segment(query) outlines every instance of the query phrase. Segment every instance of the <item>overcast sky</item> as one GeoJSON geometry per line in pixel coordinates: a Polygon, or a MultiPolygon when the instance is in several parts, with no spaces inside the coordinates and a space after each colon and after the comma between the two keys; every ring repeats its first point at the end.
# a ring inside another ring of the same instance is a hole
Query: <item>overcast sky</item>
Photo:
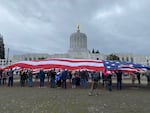
{"type": "Polygon", "coordinates": [[[46,53],[50,54],[59,53],[66,53],[69,48],[69,40],[71,33],[76,32],[76,25],[80,23],[80,30],[87,35],[88,41],[88,49],[91,50],[94,48],[105,54],[116,53],[129,53],[145,55],[150,55],[150,6],[150,0],[0,0],[0,33],[4,36],[5,49],[10,48],[10,54],[38,53],[46,53]]]}

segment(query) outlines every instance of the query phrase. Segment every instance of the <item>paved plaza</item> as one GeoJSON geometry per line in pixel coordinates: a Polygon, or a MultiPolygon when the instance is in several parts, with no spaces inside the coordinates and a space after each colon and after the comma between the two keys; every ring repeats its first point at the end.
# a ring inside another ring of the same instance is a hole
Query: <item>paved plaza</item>
{"type": "Polygon", "coordinates": [[[37,82],[34,87],[30,88],[31,87],[25,87],[21,88],[18,83],[14,83],[14,87],[0,86],[0,113],[149,113],[150,111],[150,87],[145,84],[139,85],[124,84],[122,90],[116,90],[115,84],[113,84],[113,92],[109,92],[106,88],[102,88],[101,84],[98,90],[99,94],[98,96],[92,95],[94,96],[89,96],[88,94],[90,90],[90,88],[84,89],[80,89],[79,87],[76,89],[66,88],[68,89],[56,88],[53,89],[46,86],[45,88],[39,88],[38,86],[38,82],[37,82]]]}

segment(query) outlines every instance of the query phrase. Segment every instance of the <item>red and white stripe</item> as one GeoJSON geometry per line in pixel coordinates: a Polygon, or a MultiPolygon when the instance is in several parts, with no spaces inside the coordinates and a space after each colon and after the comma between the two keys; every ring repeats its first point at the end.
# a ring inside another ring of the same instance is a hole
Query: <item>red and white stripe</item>
{"type": "Polygon", "coordinates": [[[60,58],[53,58],[44,60],[32,61],[21,61],[8,66],[4,67],[4,69],[8,69],[18,67],[22,68],[37,69],[41,68],[46,69],[56,68],[63,69],[73,70],[82,69],[92,70],[99,71],[104,69],[104,66],[102,61],[100,60],[83,59],[76,59],[60,58]]]}
{"type": "Polygon", "coordinates": [[[137,72],[138,70],[132,66],[130,65],[120,65],[118,70],[121,70],[123,72],[137,72]]]}

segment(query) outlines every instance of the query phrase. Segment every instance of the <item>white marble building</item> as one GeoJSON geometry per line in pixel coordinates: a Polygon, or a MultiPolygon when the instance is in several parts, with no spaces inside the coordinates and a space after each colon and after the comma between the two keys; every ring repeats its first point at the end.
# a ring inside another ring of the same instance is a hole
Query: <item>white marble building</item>
{"type": "Polygon", "coordinates": [[[44,59],[49,58],[49,54],[45,53],[38,53],[40,54],[37,53],[33,54],[35,53],[31,54],[27,54],[19,55],[14,55],[12,58],[12,62],[15,63],[13,62],[23,61],[36,60],[40,60],[44,59]]]}
{"type": "MultiPolygon", "coordinates": [[[[48,53],[42,54],[43,53],[35,54],[30,54],[18,55],[14,55],[12,59],[12,62],[15,62],[25,60],[37,60],[49,58],[67,58],[84,59],[106,59],[106,57],[107,55],[100,53],[94,53],[94,54],[89,51],[87,47],[88,47],[87,42],[87,37],[85,33],[81,33],[80,30],[79,26],[78,24],[77,31],[77,32],[71,34],[70,37],[70,47],[67,53],[61,54],[53,54],[49,55],[48,53]]],[[[129,54],[113,53],[116,55],[120,58],[121,61],[127,61],[137,63],[148,65],[150,64],[150,56],[137,55],[129,54]]]]}
{"type": "Polygon", "coordinates": [[[146,65],[150,65],[150,56],[138,55],[136,55],[129,53],[124,54],[120,53],[112,53],[118,56],[120,60],[121,61],[125,61],[137,63],[146,65]]]}

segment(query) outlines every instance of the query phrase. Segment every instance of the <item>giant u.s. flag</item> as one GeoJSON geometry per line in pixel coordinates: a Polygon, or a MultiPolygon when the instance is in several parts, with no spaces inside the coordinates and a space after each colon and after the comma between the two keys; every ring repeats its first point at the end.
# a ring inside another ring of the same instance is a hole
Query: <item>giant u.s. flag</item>
{"type": "Polygon", "coordinates": [[[142,72],[143,71],[150,70],[150,67],[145,65],[135,63],[131,62],[119,61],[105,60],[103,60],[104,66],[106,71],[107,70],[113,71],[116,70],[121,70],[123,72],[132,72],[141,71],[142,72]]]}
{"type": "Polygon", "coordinates": [[[98,71],[105,69],[104,68],[103,62],[100,60],[83,59],[77,59],[61,58],[52,58],[44,60],[32,61],[23,61],[17,62],[11,65],[4,67],[4,69],[17,68],[22,68],[37,69],[41,68],[45,69],[58,68],[63,69],[74,70],[85,69],[89,70],[98,71]]]}

